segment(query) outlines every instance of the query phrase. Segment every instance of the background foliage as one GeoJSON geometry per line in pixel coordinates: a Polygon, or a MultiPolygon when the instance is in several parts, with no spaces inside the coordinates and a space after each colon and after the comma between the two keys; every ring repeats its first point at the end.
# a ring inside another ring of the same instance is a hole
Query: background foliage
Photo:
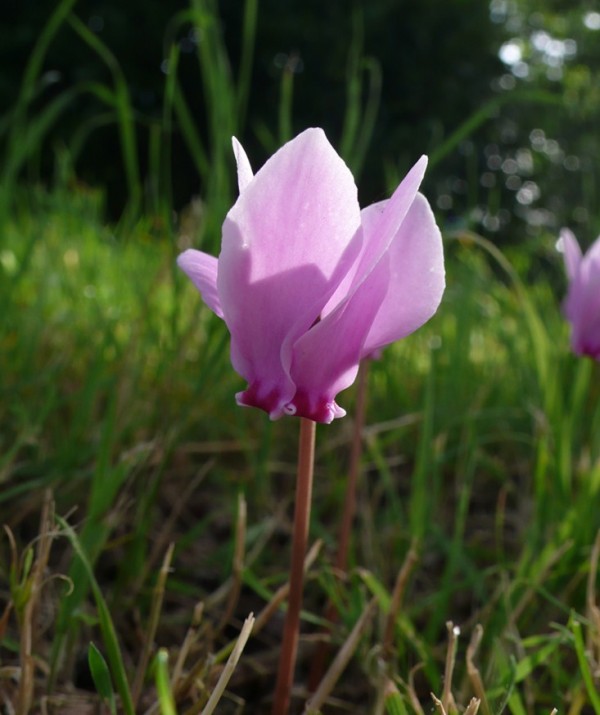
{"type": "MultiPolygon", "coordinates": [[[[136,161],[146,200],[159,180],[152,146],[162,125],[170,52],[177,50],[175,73],[200,140],[211,143],[210,107],[214,102],[205,67],[198,65],[198,54],[206,47],[205,63],[218,63],[230,82],[249,80],[241,106],[230,107],[228,120],[259,165],[284,137],[311,125],[323,126],[334,142],[347,150],[353,138],[361,139],[353,161],[365,203],[383,195],[421,152],[430,154],[435,164],[429,172],[429,187],[437,191],[439,208],[450,222],[470,224],[489,234],[515,235],[515,223],[531,235],[566,224],[585,225],[594,214],[591,204],[597,179],[598,72],[597,12],[592,5],[498,0],[489,4],[474,0],[417,3],[377,0],[371,3],[264,1],[243,12],[238,2],[221,1],[212,27],[216,3],[150,3],[125,5],[107,1],[71,4],[82,24],[105,46],[126,82],[136,137],[136,161]],[[349,102],[361,103],[365,113],[344,118],[342,109],[349,102]],[[289,105],[289,120],[279,116],[281,102],[289,105]],[[216,43],[226,52],[210,57],[216,43]]],[[[111,67],[84,35],[65,22],[48,45],[38,72],[33,112],[41,111],[67,90],[81,87],[46,130],[35,161],[29,163],[28,177],[50,178],[56,170],[57,154],[68,155],[78,178],[106,189],[112,217],[120,215],[130,195],[119,153],[119,130],[103,98],[90,84],[111,82],[111,67]]],[[[0,22],[5,58],[0,88],[0,105],[13,107],[22,82],[22,69],[55,4],[47,0],[9,4],[0,22]]],[[[171,146],[170,175],[174,208],[180,209],[206,190],[206,181],[193,156],[178,112],[168,127],[171,146]]]]}
{"type": "MultiPolygon", "coordinates": [[[[271,423],[257,411],[236,409],[232,396],[241,386],[228,361],[228,335],[175,268],[175,254],[191,244],[217,252],[222,218],[236,196],[230,137],[240,136],[256,168],[282,142],[309,124],[322,125],[358,177],[362,203],[383,197],[421,152],[431,155],[426,190],[444,230],[448,287],[439,313],[423,330],[389,350],[371,367],[360,498],[348,579],[336,579],[332,562],[348,461],[354,392],[341,397],[351,416],[320,431],[312,536],[325,544],[310,573],[303,631],[315,633],[323,626],[323,603],[332,598],[341,615],[331,634],[339,649],[375,597],[378,615],[365,628],[330,709],[380,713],[429,712],[431,694],[446,690],[447,621],[460,622],[464,635],[485,632],[477,657],[485,695],[482,712],[598,712],[600,637],[596,606],[600,483],[600,383],[596,364],[571,356],[560,304],[566,286],[555,242],[559,226],[569,223],[585,245],[600,231],[598,204],[599,12],[592,3],[480,0],[347,3],[202,0],[176,2],[6,2],[0,23],[3,69],[0,86],[0,515],[7,529],[0,545],[0,697],[23,715],[44,703],[49,713],[97,707],[99,696],[109,712],[197,712],[204,706],[245,616],[266,606],[285,582],[295,450],[294,420],[271,423]],[[380,657],[395,578],[413,544],[420,553],[400,610],[392,615],[393,653],[380,657]],[[49,489],[66,521],[52,519],[49,489]]],[[[267,628],[253,636],[222,707],[264,713],[280,642],[280,614],[276,607],[267,628]]],[[[453,687],[460,706],[477,692],[466,642],[460,641],[453,687]]]]}

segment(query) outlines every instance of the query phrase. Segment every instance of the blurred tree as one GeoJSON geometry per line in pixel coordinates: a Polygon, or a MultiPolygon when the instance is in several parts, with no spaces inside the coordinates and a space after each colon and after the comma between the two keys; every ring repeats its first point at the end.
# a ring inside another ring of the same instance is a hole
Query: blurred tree
{"type": "MultiPolygon", "coordinates": [[[[289,57],[293,55],[295,76],[293,111],[294,131],[309,125],[323,125],[335,143],[340,139],[346,103],[348,61],[358,44],[380,64],[383,81],[382,105],[362,183],[365,201],[384,195],[387,189],[381,167],[384,162],[400,173],[421,154],[429,150],[490,94],[490,82],[500,69],[496,51],[501,41],[500,29],[490,21],[487,7],[478,0],[424,0],[419,3],[394,0],[374,0],[368,3],[342,1],[323,3],[317,0],[261,0],[259,7],[255,63],[246,140],[258,164],[273,148],[264,146],[265,136],[275,134],[282,71],[289,57]]],[[[114,0],[80,0],[73,11],[109,48],[122,67],[142,126],[145,117],[159,117],[164,86],[164,31],[172,15],[188,6],[181,0],[166,4],[156,0],[121,2],[114,0]]],[[[11,2],[9,12],[0,18],[0,36],[4,53],[0,100],[6,108],[14,101],[25,61],[56,3],[52,0],[11,2]]],[[[53,73],[55,95],[80,81],[109,81],[109,71],[67,25],[59,31],[48,53],[45,68],[53,73]]],[[[96,129],[77,165],[78,174],[87,181],[108,185],[113,209],[118,212],[124,192],[115,156],[117,143],[114,126],[96,129]]],[[[181,53],[179,73],[197,123],[202,129],[205,121],[198,68],[194,58],[194,37],[189,27],[182,27],[178,37],[181,53]]],[[[225,38],[234,69],[239,65],[242,13],[240,0],[223,0],[219,5],[225,38]]],[[[78,126],[102,110],[95,98],[84,95],[53,131],[50,142],[68,141],[78,126]]],[[[186,203],[197,189],[197,180],[179,145],[176,205],[186,203]]],[[[47,156],[41,167],[46,174],[52,169],[47,156]]],[[[142,129],[137,140],[143,145],[147,141],[142,129]]]]}
{"type": "MultiPolygon", "coordinates": [[[[506,70],[493,81],[496,95],[507,99],[495,120],[477,136],[477,170],[472,172],[472,184],[479,177],[476,201],[471,200],[471,217],[489,233],[511,234],[520,242],[524,231],[531,236],[557,232],[562,225],[568,224],[591,237],[600,232],[598,194],[600,138],[597,129],[600,111],[600,12],[592,4],[568,2],[564,0],[492,0],[490,7],[492,21],[504,28],[506,38],[498,52],[506,70]],[[555,102],[549,103],[537,99],[554,96],[555,102]]],[[[467,210],[467,201],[452,194],[453,181],[447,179],[439,188],[445,207],[451,206],[460,214],[467,210]]],[[[473,147],[465,146],[467,155],[473,147]]]]}
{"type": "MultiPolygon", "coordinates": [[[[294,124],[296,131],[311,125],[323,126],[334,141],[340,136],[346,99],[346,80],[349,59],[354,43],[362,45],[364,56],[374,58],[380,66],[382,77],[381,105],[361,188],[366,202],[387,194],[381,168],[384,163],[402,173],[423,153],[429,151],[492,94],[491,84],[502,68],[496,53],[503,39],[503,29],[491,22],[487,5],[479,0],[423,0],[419,3],[395,0],[350,3],[343,1],[323,3],[318,0],[261,0],[251,121],[265,121],[265,108],[277,106],[280,74],[287,57],[295,57],[294,124]]],[[[234,24],[237,3],[230,0],[221,4],[227,24],[234,24]]]]}
{"type": "MultiPolygon", "coordinates": [[[[293,78],[292,127],[294,133],[310,125],[323,126],[335,145],[343,141],[349,76],[368,57],[379,66],[382,81],[381,100],[371,144],[360,175],[361,200],[365,203],[386,195],[391,185],[422,152],[440,160],[428,173],[426,188],[449,225],[470,225],[493,236],[553,233],[565,222],[591,236],[599,232],[597,205],[600,91],[600,13],[596,5],[565,0],[469,0],[420,0],[373,0],[369,2],[338,0],[260,0],[247,120],[240,136],[258,167],[278,143],[278,116],[284,72],[293,78]],[[468,119],[476,119],[453,150],[440,157],[436,151],[468,119]]],[[[207,108],[196,54],[203,35],[185,22],[173,25],[171,19],[189,7],[189,2],[78,0],[73,11],[109,49],[123,69],[135,110],[141,173],[146,176],[150,125],[160,122],[167,67],[166,35],[177,41],[179,53],[178,77],[201,137],[207,138],[207,108]]],[[[90,93],[80,95],[47,138],[37,164],[43,178],[53,172],[52,146],[67,146],[83,125],[95,126],[75,164],[77,175],[90,183],[106,185],[113,216],[122,210],[126,193],[115,125],[93,124],[105,107],[90,93]]],[[[0,21],[4,71],[0,77],[0,103],[8,109],[16,99],[25,61],[56,4],[54,0],[8,0],[0,21]]],[[[107,66],[65,23],[51,44],[43,67],[53,84],[42,93],[38,108],[78,82],[111,82],[107,66]]],[[[178,209],[203,189],[177,123],[173,127],[174,205],[178,209]]],[[[236,0],[221,0],[218,4],[223,37],[236,77],[242,50],[243,4],[236,0]]],[[[360,89],[362,103],[369,101],[367,81],[360,89]]]]}

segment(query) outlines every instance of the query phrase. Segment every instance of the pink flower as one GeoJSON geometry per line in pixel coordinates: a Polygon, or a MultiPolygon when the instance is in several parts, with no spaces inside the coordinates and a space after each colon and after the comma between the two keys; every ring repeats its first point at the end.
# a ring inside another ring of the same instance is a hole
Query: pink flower
{"type": "Polygon", "coordinates": [[[563,305],[564,314],[572,326],[571,337],[572,351],[579,355],[587,355],[600,362],[600,236],[584,256],[575,237],[569,229],[562,229],[560,239],[569,285],[568,292],[563,305]]]}
{"type": "Polygon", "coordinates": [[[336,402],[337,393],[352,385],[362,358],[416,330],[434,314],[440,302],[445,283],[441,235],[427,200],[417,192],[426,168],[426,157],[421,157],[389,199],[360,210],[353,176],[320,129],[308,129],[277,151],[254,176],[242,146],[234,139],[240,195],[224,221],[221,252],[218,259],[190,248],[178,257],[178,264],[193,281],[208,306],[227,323],[231,336],[231,358],[234,369],[249,383],[247,389],[235,395],[239,405],[260,407],[274,420],[288,413],[327,423],[346,413],[336,402]]]}

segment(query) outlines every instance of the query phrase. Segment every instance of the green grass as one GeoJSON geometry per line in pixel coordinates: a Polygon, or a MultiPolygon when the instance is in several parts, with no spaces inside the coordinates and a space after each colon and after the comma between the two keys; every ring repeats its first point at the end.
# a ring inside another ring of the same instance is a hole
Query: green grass
{"type": "MultiPolygon", "coordinates": [[[[265,712],[272,688],[280,638],[280,612],[261,622],[261,612],[286,580],[298,421],[271,422],[259,411],[236,408],[233,395],[244,386],[229,365],[227,332],[175,266],[175,255],[191,244],[218,251],[220,221],[235,195],[230,136],[244,129],[258,3],[244,3],[242,66],[230,67],[214,3],[195,0],[167,31],[169,67],[160,119],[135,116],[118,62],[72,13],[74,3],[63,0],[41,35],[25,73],[19,102],[0,124],[5,160],[0,202],[0,520],[7,527],[0,551],[0,691],[20,715],[36,711],[44,695],[51,713],[82,696],[118,712],[195,713],[213,707],[218,677],[227,658],[241,656],[222,702],[223,712],[265,712]],[[129,203],[122,221],[114,226],[105,220],[102,192],[79,183],[71,167],[93,126],[83,126],[71,145],[56,152],[56,179],[51,189],[21,180],[25,166],[45,151],[45,134],[78,92],[92,91],[106,107],[97,122],[118,122],[129,203]],[[75,88],[30,117],[31,101],[45,90],[40,81],[46,51],[59,30],[71,33],[111,69],[112,85],[75,88]],[[205,93],[208,136],[200,137],[177,79],[176,29],[187,22],[203,28],[197,66],[205,93]],[[170,201],[170,141],[175,125],[186,142],[204,189],[201,208],[190,206],[174,218],[170,201]],[[252,610],[257,616],[255,630],[243,652],[242,624],[252,610]],[[148,151],[149,175],[142,190],[138,147],[148,151]]],[[[350,416],[318,430],[312,538],[324,542],[307,580],[303,633],[319,633],[329,597],[341,615],[333,630],[334,653],[351,646],[354,654],[323,711],[429,713],[434,692],[449,710],[482,696],[481,713],[597,713],[600,622],[596,606],[600,471],[600,366],[571,355],[560,303],[564,288],[563,269],[551,234],[532,245],[520,236],[505,253],[477,235],[446,231],[447,290],[439,313],[422,330],[390,348],[371,366],[359,502],[348,577],[340,581],[332,569],[352,431],[354,389],[339,396],[350,416]],[[392,653],[382,651],[394,583],[412,545],[418,554],[398,613],[392,616],[392,653]],[[461,626],[451,690],[447,686],[448,620],[461,626]],[[350,636],[374,597],[378,611],[350,636]]],[[[377,112],[380,80],[377,64],[362,54],[359,15],[350,59],[340,149],[355,172],[360,172],[377,112]]],[[[270,124],[253,128],[269,150],[293,132],[293,72],[282,72],[280,104],[270,124]]],[[[441,147],[447,153],[488,114],[485,107],[441,147]]],[[[310,656],[301,653],[303,675],[310,656]]]]}
{"type": "MultiPolygon", "coordinates": [[[[72,588],[54,585],[55,616],[36,646],[52,668],[57,693],[73,679],[73,656],[92,641],[105,653],[113,680],[124,693],[141,652],[126,615],[148,620],[161,561],[169,543],[174,542],[174,568],[167,581],[155,644],[177,654],[196,602],[205,601],[204,655],[226,643],[217,628],[231,572],[237,493],[244,492],[248,506],[243,587],[234,615],[239,619],[259,608],[285,578],[287,515],[293,485],[296,421],[270,423],[262,413],[235,407],[232,395],[241,385],[228,363],[227,334],[183,278],[172,271],[173,245],[167,228],[144,218],[126,241],[117,239],[102,219],[97,194],[83,189],[48,194],[38,188],[4,228],[2,297],[1,508],[20,554],[35,534],[43,489],[52,489],[58,514],[67,514],[75,532],[57,527],[50,572],[68,575],[72,588]]],[[[397,621],[394,658],[385,665],[386,677],[396,682],[403,706],[411,713],[408,679],[412,666],[424,663],[413,689],[426,708],[429,690],[441,694],[446,620],[463,626],[454,678],[456,698],[466,705],[471,692],[464,662],[466,641],[478,621],[485,628],[477,660],[493,713],[506,697],[509,712],[537,711],[595,706],[591,688],[598,637],[586,597],[592,545],[600,523],[597,507],[600,481],[600,397],[597,366],[570,355],[557,284],[562,270],[549,237],[521,267],[522,274],[541,257],[551,280],[529,285],[497,250],[467,235],[446,240],[448,289],[439,313],[425,328],[392,348],[371,366],[365,452],[351,562],[361,570],[340,585],[328,577],[347,462],[350,417],[319,430],[312,532],[326,544],[308,582],[305,629],[321,620],[320,600],[331,592],[343,616],[334,636],[342,641],[374,594],[385,613],[394,579],[411,542],[419,541],[419,557],[397,621]]],[[[383,633],[373,624],[358,646],[362,655],[338,685],[341,699],[363,663],[362,711],[371,713],[383,685],[376,650],[383,633]]],[[[166,692],[165,655],[156,667],[164,702],[189,703],[190,693],[166,692]]],[[[18,637],[17,623],[10,622],[4,636],[7,664],[18,637]]],[[[5,596],[23,602],[26,571],[5,596]]],[[[272,637],[257,637],[257,649],[275,647],[272,637]]],[[[341,399],[352,415],[353,395],[351,389],[341,399]]],[[[95,654],[96,676],[109,683],[95,654]]],[[[3,566],[0,575],[8,586],[9,573],[3,566]]]]}

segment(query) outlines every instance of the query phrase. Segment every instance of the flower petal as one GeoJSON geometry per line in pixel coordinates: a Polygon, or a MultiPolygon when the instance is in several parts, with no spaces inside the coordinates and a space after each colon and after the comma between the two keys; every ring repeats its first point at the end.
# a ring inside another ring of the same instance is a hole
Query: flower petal
{"type": "Polygon", "coordinates": [[[251,181],[253,177],[253,172],[249,160],[245,151],[239,141],[234,137],[232,137],[233,150],[237,165],[237,172],[239,192],[241,193],[251,181]]]}
{"type": "MultiPolygon", "coordinates": [[[[571,342],[572,348],[575,353],[581,355],[588,355],[595,359],[600,361],[600,237],[592,246],[581,259],[570,281],[568,293],[564,303],[564,313],[572,325],[571,342]]],[[[574,247],[579,248],[573,236],[574,247]]]]}
{"type": "Polygon", "coordinates": [[[579,245],[573,233],[568,228],[563,228],[560,233],[559,248],[563,254],[568,279],[572,280],[577,273],[582,257],[582,253],[579,245]]]}
{"type": "Polygon", "coordinates": [[[291,375],[297,386],[297,392],[292,402],[297,414],[322,422],[329,422],[337,416],[336,394],[354,382],[360,360],[377,349],[413,331],[429,318],[438,307],[444,287],[444,275],[441,236],[428,203],[417,191],[426,165],[426,159],[422,157],[389,200],[375,205],[362,212],[363,249],[357,266],[353,267],[350,291],[336,305],[332,305],[348,282],[346,277],[323,312],[322,319],[295,343],[291,375]]]}
{"type": "MultiPolygon", "coordinates": [[[[413,332],[434,314],[440,302],[445,286],[442,240],[429,204],[422,195],[417,194],[397,230],[388,249],[349,295],[295,344],[291,375],[298,389],[292,402],[297,414],[328,423],[336,416],[335,396],[354,381],[360,360],[380,348],[413,332]]],[[[382,202],[369,207],[362,212],[363,239],[367,247],[381,236],[372,234],[381,230],[382,224],[393,225],[386,215],[390,202],[382,202]]]]}
{"type": "Polygon", "coordinates": [[[200,292],[204,301],[207,305],[218,317],[223,318],[223,314],[217,290],[218,259],[203,252],[192,249],[188,249],[178,256],[177,261],[178,266],[186,273],[200,292]]]}
{"type": "Polygon", "coordinates": [[[245,187],[225,220],[217,284],[224,315],[232,336],[232,359],[235,368],[250,384],[250,389],[238,399],[268,409],[272,417],[280,416],[296,390],[289,374],[292,357],[292,345],[318,318],[324,306],[356,258],[361,238],[359,231],[360,219],[356,188],[351,172],[328,142],[322,130],[310,128],[276,152],[245,187]]]}
{"type": "Polygon", "coordinates": [[[368,238],[365,236],[360,257],[353,266],[330,299],[322,312],[323,317],[330,312],[365,278],[387,249],[398,231],[412,203],[424,176],[427,164],[427,156],[422,156],[414,165],[397,188],[390,199],[377,205],[385,205],[387,211],[379,213],[379,220],[371,224],[368,238]]]}
{"type": "Polygon", "coordinates": [[[296,414],[321,422],[329,423],[336,417],[341,417],[345,413],[335,402],[336,394],[353,384],[357,373],[365,339],[386,293],[389,280],[389,259],[385,253],[370,274],[353,293],[350,299],[344,301],[299,339],[294,345],[291,375],[297,387],[297,391],[292,402],[296,414]]]}
{"type": "MultiPolygon", "coordinates": [[[[410,334],[432,317],[439,306],[445,287],[445,278],[442,237],[429,204],[423,195],[417,194],[404,220],[397,231],[388,250],[390,262],[390,277],[386,294],[367,336],[363,350],[366,355],[410,334]]],[[[365,242],[369,243],[369,233],[377,228],[379,220],[378,215],[388,207],[378,204],[366,208],[362,213],[362,222],[365,242]]]]}

